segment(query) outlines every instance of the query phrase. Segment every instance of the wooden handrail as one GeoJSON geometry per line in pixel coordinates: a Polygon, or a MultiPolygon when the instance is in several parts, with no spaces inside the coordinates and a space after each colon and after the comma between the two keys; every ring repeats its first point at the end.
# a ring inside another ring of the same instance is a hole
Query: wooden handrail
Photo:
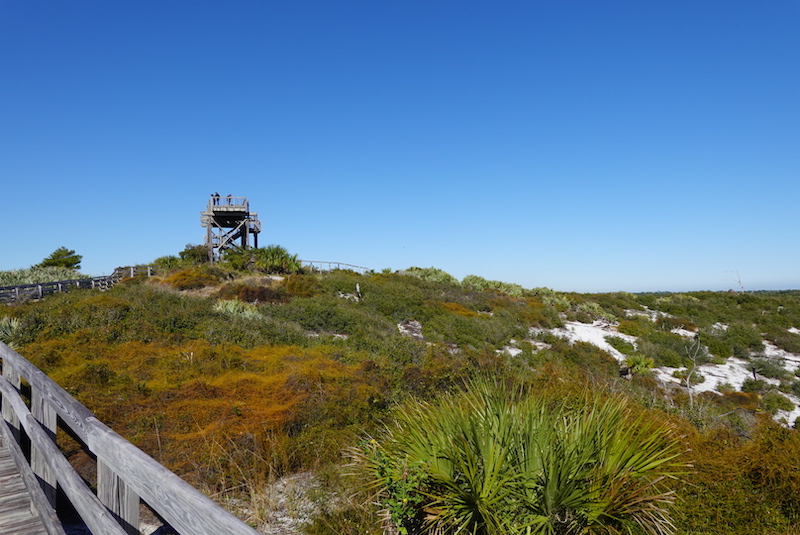
{"type": "Polygon", "coordinates": [[[124,278],[132,277],[146,273],[148,277],[152,276],[156,273],[157,267],[152,265],[117,267],[112,275],[75,279],[19,285],[4,286],[0,287],[0,302],[17,302],[23,297],[40,299],[45,295],[77,288],[107,290],[124,278]]]}
{"type": "MultiPolygon", "coordinates": [[[[0,354],[3,366],[3,376],[0,380],[3,419],[18,439],[25,433],[32,444],[31,468],[44,485],[61,488],[91,531],[97,535],[139,534],[139,505],[142,500],[181,535],[256,535],[255,531],[102,423],[90,411],[23,357],[0,341],[0,354]],[[54,443],[59,420],[97,461],[97,495],[91,492],[54,443]],[[22,378],[31,386],[31,412],[19,392],[22,378]]],[[[54,500],[55,492],[49,494],[54,500]]]]}
{"type": "Polygon", "coordinates": [[[318,269],[322,271],[321,265],[327,265],[327,270],[330,271],[336,269],[340,269],[351,270],[362,274],[371,271],[371,269],[366,267],[354,265],[341,262],[329,261],[299,260],[300,263],[312,268],[312,270],[320,266],[318,269]]]}

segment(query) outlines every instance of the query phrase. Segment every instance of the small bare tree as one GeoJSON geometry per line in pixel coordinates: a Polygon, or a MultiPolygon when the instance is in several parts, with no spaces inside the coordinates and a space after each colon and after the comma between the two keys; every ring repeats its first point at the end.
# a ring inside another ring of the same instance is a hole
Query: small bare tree
{"type": "Polygon", "coordinates": [[[735,275],[735,276],[732,280],[738,284],[739,290],[741,293],[745,293],[745,287],[738,271],[739,270],[735,270],[730,272],[735,275]]]}
{"type": "Polygon", "coordinates": [[[692,378],[698,365],[701,364],[700,359],[704,354],[702,345],[698,336],[696,336],[691,344],[685,346],[685,353],[690,362],[690,366],[686,366],[688,371],[684,379],[685,384],[689,395],[690,407],[693,411],[694,407],[693,393],[692,386],[692,378]]]}

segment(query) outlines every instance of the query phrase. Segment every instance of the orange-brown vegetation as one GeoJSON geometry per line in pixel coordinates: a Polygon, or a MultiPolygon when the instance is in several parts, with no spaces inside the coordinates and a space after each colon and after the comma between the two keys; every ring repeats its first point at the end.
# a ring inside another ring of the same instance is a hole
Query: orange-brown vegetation
{"type": "Polygon", "coordinates": [[[197,289],[209,286],[215,286],[219,281],[219,277],[209,272],[198,267],[193,267],[183,270],[177,271],[164,278],[163,282],[173,288],[179,290],[197,289]]]}
{"type": "Polygon", "coordinates": [[[431,303],[432,306],[437,306],[441,309],[447,312],[459,315],[465,317],[477,317],[480,315],[476,311],[469,309],[462,305],[457,303],[447,302],[439,302],[437,303],[431,303]]]}

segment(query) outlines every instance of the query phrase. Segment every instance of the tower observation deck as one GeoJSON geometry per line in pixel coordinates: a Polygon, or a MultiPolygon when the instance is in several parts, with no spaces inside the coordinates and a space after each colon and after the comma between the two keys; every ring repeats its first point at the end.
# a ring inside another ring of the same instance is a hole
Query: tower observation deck
{"type": "Polygon", "coordinates": [[[219,260],[221,251],[234,247],[245,249],[251,247],[250,236],[252,236],[252,247],[258,248],[258,235],[261,230],[261,223],[258,219],[257,213],[249,211],[249,202],[246,197],[220,196],[215,194],[209,199],[207,209],[201,213],[201,224],[206,229],[205,244],[208,250],[209,260],[212,264],[219,260]]]}

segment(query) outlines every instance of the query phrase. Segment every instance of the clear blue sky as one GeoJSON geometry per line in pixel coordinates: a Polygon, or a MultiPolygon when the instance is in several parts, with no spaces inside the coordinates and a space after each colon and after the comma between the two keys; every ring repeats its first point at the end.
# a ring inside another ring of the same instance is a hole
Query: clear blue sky
{"type": "Polygon", "coordinates": [[[248,197],[264,225],[259,244],[280,244],[303,259],[340,261],[378,269],[436,266],[459,278],[469,275],[567,291],[723,290],[737,287],[736,272],[747,289],[800,289],[800,3],[796,1],[518,1],[112,1],[0,0],[0,173],[4,238],[0,270],[28,267],[63,245],[83,255],[83,272],[106,275],[116,266],[147,262],[204,240],[199,215],[212,191],[248,197]]]}

